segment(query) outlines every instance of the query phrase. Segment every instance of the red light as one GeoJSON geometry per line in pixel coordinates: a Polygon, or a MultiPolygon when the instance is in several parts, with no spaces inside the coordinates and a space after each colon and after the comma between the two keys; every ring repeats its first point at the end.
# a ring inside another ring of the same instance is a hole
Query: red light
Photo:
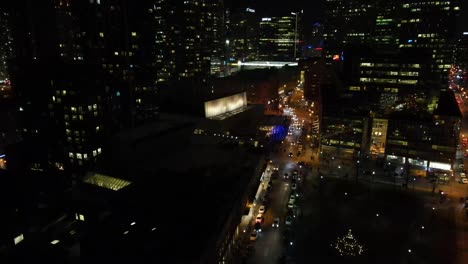
{"type": "Polygon", "coordinates": [[[339,61],[340,60],[340,56],[338,55],[333,55],[332,60],[335,61],[339,61]]]}
{"type": "Polygon", "coordinates": [[[317,48],[314,49],[317,50],[319,51],[323,49],[321,47],[317,47],[317,48]]]}

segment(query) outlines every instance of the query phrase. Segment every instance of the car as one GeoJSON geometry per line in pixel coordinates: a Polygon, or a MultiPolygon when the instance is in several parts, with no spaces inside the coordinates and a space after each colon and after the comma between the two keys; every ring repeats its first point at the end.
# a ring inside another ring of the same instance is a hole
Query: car
{"type": "Polygon", "coordinates": [[[294,201],[289,200],[288,203],[287,207],[289,208],[293,208],[294,206],[294,201]]]}
{"type": "Polygon", "coordinates": [[[463,172],[461,172],[460,175],[461,178],[466,177],[466,174],[463,172]]]}
{"type": "Polygon", "coordinates": [[[296,217],[296,213],[295,212],[292,208],[288,208],[287,215],[288,216],[292,217],[290,218],[295,218],[296,217]]]}
{"type": "Polygon", "coordinates": [[[289,178],[289,174],[288,173],[284,173],[284,177],[285,179],[289,178]]]}
{"type": "Polygon", "coordinates": [[[299,197],[299,194],[294,190],[292,191],[291,191],[290,195],[292,196],[299,197]]]}
{"type": "Polygon", "coordinates": [[[293,155],[293,153],[291,151],[288,155],[288,157],[292,157],[293,155]]]}
{"type": "Polygon", "coordinates": [[[261,226],[261,224],[257,222],[254,224],[254,228],[257,232],[261,232],[262,231],[261,226]]]}
{"type": "Polygon", "coordinates": [[[250,241],[256,241],[257,237],[257,231],[255,230],[253,230],[250,235],[250,241]]]}
{"type": "Polygon", "coordinates": [[[459,164],[458,168],[459,166],[459,169],[463,170],[464,168],[464,164],[462,163],[463,164],[459,164]]]}
{"type": "Polygon", "coordinates": [[[263,223],[263,221],[264,219],[262,214],[257,214],[256,219],[256,223],[263,223]]]}
{"type": "Polygon", "coordinates": [[[259,214],[262,214],[262,216],[265,212],[265,206],[263,205],[261,206],[260,206],[259,210],[259,214]]]}
{"type": "Polygon", "coordinates": [[[298,170],[294,170],[293,173],[293,175],[298,175],[298,170]]]}
{"type": "Polygon", "coordinates": [[[294,190],[298,189],[297,188],[297,184],[296,183],[292,183],[291,185],[291,189],[294,190]]]}
{"type": "Polygon", "coordinates": [[[274,218],[272,225],[272,227],[279,227],[280,218],[276,217],[278,218],[274,218]]]}
{"type": "Polygon", "coordinates": [[[292,225],[292,217],[291,216],[287,216],[285,219],[285,225],[289,226],[292,225]]]}
{"type": "Polygon", "coordinates": [[[466,177],[462,177],[461,179],[460,177],[460,183],[467,184],[468,183],[468,179],[466,177]]]}
{"type": "Polygon", "coordinates": [[[289,198],[289,201],[292,201],[294,204],[296,197],[296,195],[291,194],[289,198]]]}

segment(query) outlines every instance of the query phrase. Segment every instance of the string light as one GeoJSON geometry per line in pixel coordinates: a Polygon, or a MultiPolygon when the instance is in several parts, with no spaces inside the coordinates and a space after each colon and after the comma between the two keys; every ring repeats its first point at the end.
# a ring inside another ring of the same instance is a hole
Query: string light
{"type": "Polygon", "coordinates": [[[337,250],[341,257],[342,256],[358,256],[364,253],[364,247],[358,243],[358,242],[354,237],[351,229],[349,229],[347,234],[346,235],[342,237],[337,239],[335,243],[330,246],[334,247],[337,250]]]}

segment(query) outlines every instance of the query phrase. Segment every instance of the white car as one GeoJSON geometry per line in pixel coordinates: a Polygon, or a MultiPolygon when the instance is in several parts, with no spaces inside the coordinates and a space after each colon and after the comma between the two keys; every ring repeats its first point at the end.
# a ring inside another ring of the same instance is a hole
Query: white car
{"type": "Polygon", "coordinates": [[[297,186],[296,183],[292,183],[294,184],[291,184],[291,188],[292,190],[296,190],[297,186]]]}
{"type": "Polygon", "coordinates": [[[259,214],[264,214],[265,212],[265,206],[263,205],[261,206],[260,206],[259,210],[259,214]]]}
{"type": "Polygon", "coordinates": [[[280,218],[279,220],[279,218],[275,218],[273,222],[272,227],[279,227],[280,218]]]}
{"type": "Polygon", "coordinates": [[[289,201],[292,201],[294,204],[296,197],[296,195],[295,194],[291,194],[289,198],[289,201]]]}
{"type": "Polygon", "coordinates": [[[294,206],[294,201],[290,200],[289,201],[287,207],[289,208],[293,208],[294,206]]]}
{"type": "Polygon", "coordinates": [[[468,179],[466,177],[462,177],[461,179],[460,177],[460,183],[467,184],[468,183],[468,179]]]}

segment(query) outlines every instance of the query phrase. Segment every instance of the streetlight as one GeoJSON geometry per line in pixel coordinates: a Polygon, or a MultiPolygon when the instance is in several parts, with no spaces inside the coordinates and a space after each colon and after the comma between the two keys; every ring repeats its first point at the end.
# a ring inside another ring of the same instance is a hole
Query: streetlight
{"type": "Polygon", "coordinates": [[[295,20],[295,24],[294,41],[294,59],[296,59],[296,53],[297,37],[297,33],[298,17],[298,12],[291,12],[292,15],[295,15],[296,19],[295,20]]]}

